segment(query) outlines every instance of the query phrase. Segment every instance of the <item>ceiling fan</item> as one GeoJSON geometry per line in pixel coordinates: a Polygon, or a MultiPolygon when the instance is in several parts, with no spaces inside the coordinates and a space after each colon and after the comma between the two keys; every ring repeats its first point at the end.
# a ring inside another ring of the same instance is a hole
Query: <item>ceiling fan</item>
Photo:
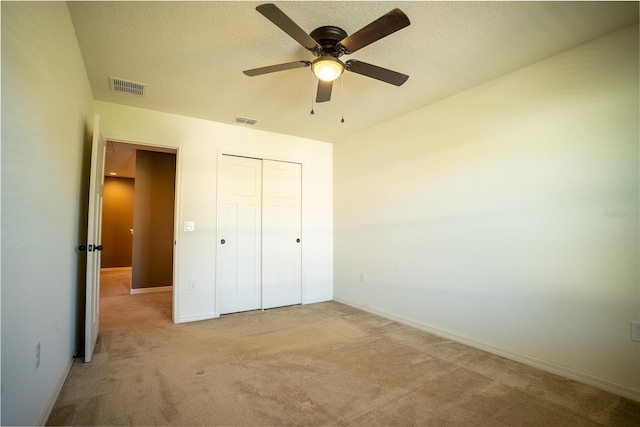
{"type": "Polygon", "coordinates": [[[382,81],[393,85],[400,86],[406,82],[409,76],[401,73],[364,62],[352,59],[342,62],[339,58],[344,55],[348,55],[409,25],[410,21],[406,15],[398,8],[392,10],[349,36],[342,28],[334,26],[324,26],[317,28],[308,34],[274,4],[261,4],[255,9],[318,58],[313,61],[302,60],[252,69],[243,71],[246,76],[256,76],[286,70],[311,66],[314,73],[318,78],[316,102],[325,102],[330,100],[334,81],[346,70],[382,81]]]}

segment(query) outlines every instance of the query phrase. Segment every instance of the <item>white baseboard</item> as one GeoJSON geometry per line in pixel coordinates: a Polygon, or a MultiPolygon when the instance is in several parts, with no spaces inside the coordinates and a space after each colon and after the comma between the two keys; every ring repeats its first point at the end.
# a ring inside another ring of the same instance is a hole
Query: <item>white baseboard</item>
{"type": "Polygon", "coordinates": [[[332,301],[334,297],[330,296],[325,296],[327,297],[307,298],[302,302],[303,305],[324,302],[332,301]]]}
{"type": "Polygon", "coordinates": [[[68,361],[60,375],[56,383],[53,391],[49,397],[44,408],[39,417],[36,425],[41,426],[45,425],[57,400],[63,386],[68,376],[73,364],[74,359],[72,356],[68,361]]]}
{"type": "Polygon", "coordinates": [[[186,323],[204,320],[209,320],[211,319],[220,317],[218,313],[212,312],[206,312],[208,313],[203,313],[195,315],[182,316],[178,319],[177,319],[176,323],[186,323]]]}
{"type": "Polygon", "coordinates": [[[101,268],[101,271],[105,272],[128,271],[132,271],[132,267],[110,267],[108,268],[101,268]]]}
{"type": "Polygon", "coordinates": [[[501,347],[485,342],[476,340],[443,330],[399,316],[339,298],[333,300],[398,322],[463,344],[525,364],[536,368],[598,388],[640,403],[640,391],[621,384],[561,365],[532,356],[501,347]]]}
{"type": "Polygon", "coordinates": [[[130,289],[130,294],[141,294],[145,293],[166,292],[171,291],[173,290],[173,286],[159,286],[157,287],[140,288],[134,289],[130,289]]]}

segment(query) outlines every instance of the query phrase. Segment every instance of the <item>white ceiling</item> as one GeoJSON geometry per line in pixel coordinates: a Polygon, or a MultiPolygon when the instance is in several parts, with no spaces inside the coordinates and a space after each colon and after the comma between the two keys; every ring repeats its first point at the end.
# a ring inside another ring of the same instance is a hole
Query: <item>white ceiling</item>
{"type": "Polygon", "coordinates": [[[69,8],[95,99],[231,124],[236,115],[258,119],[257,129],[333,142],[376,124],[409,112],[461,91],[638,22],[638,2],[306,2],[276,2],[277,6],[307,32],[324,25],[336,25],[351,34],[395,7],[401,8],[411,20],[410,26],[343,58],[356,59],[408,74],[410,78],[403,86],[397,87],[349,72],[344,77],[344,123],[340,123],[342,103],[340,79],[335,85],[331,102],[315,105],[315,114],[311,116],[312,82],[310,67],[253,77],[244,76],[242,70],[299,60],[314,60],[312,55],[254,9],[261,2],[97,2],[68,2],[69,8]],[[147,96],[139,97],[110,91],[109,76],[147,83],[147,96]]]}

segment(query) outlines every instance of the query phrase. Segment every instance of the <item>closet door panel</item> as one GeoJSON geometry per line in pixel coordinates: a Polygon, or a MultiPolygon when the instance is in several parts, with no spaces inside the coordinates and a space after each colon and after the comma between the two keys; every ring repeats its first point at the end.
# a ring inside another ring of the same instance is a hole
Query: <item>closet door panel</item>
{"type": "Polygon", "coordinates": [[[263,308],[269,308],[302,303],[301,274],[301,164],[263,160],[263,181],[262,185],[263,203],[262,238],[262,304],[263,308]]]}
{"type": "Polygon", "coordinates": [[[222,156],[220,182],[220,198],[218,234],[218,264],[219,308],[220,314],[252,310],[261,308],[261,238],[262,206],[261,200],[262,176],[262,160],[229,156],[222,156]]]}

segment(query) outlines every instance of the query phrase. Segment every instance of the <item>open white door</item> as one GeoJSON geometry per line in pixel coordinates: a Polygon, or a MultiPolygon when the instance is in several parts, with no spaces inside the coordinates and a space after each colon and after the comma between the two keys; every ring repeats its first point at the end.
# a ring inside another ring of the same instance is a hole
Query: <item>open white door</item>
{"type": "Polygon", "coordinates": [[[85,362],[91,361],[99,333],[99,309],[101,260],[100,253],[102,249],[101,242],[102,212],[104,177],[104,164],[106,149],[106,143],[100,132],[99,116],[95,115],[92,145],[91,170],[89,188],[88,227],[87,240],[87,257],[86,290],[85,331],[85,362]]]}

